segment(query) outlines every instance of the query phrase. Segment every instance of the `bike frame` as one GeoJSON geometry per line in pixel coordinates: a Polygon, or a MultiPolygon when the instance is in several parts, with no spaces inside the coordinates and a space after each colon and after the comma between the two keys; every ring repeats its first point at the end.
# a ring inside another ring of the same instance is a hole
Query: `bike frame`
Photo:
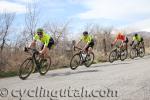
{"type": "Polygon", "coordinates": [[[39,52],[35,49],[29,48],[28,49],[32,51],[32,54],[30,53],[32,55],[32,59],[36,66],[39,71],[40,69],[40,65],[37,59],[36,58],[36,53],[38,56],[39,52]]]}
{"type": "MultiPolygon", "coordinates": [[[[82,48],[79,47],[76,47],[74,46],[74,51],[76,51],[76,49],[81,50],[79,51],[79,56],[81,61],[84,61],[85,60],[82,55],[83,54],[82,48]],[[84,59],[84,60],[83,60],[84,59]]],[[[87,52],[86,52],[86,55],[87,55],[87,52]]],[[[81,64],[83,63],[83,62],[81,64]]]]}

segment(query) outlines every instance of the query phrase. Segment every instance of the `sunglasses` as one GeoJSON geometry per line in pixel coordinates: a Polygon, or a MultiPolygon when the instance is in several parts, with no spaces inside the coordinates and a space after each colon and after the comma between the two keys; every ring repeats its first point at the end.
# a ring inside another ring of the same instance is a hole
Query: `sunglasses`
{"type": "Polygon", "coordinates": [[[38,35],[42,35],[42,32],[37,32],[38,35]]]}
{"type": "Polygon", "coordinates": [[[84,34],[82,35],[87,36],[89,34],[84,34]]]}

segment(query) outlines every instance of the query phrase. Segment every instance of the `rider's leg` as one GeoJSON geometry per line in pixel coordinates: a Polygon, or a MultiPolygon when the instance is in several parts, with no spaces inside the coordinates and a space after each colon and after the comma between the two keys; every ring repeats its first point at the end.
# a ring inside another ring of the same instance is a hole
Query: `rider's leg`
{"type": "Polygon", "coordinates": [[[49,48],[47,46],[45,49],[44,46],[44,44],[42,44],[41,49],[42,51],[43,49],[43,47],[45,50],[45,53],[41,55],[40,54],[40,58],[44,58],[47,57],[49,50],[49,48]]]}
{"type": "Polygon", "coordinates": [[[54,40],[51,38],[47,47],[46,50],[44,57],[49,57],[49,53],[50,49],[54,46],[54,40]]]}
{"type": "Polygon", "coordinates": [[[49,48],[47,46],[45,53],[44,54],[44,58],[47,58],[49,53],[49,48]]]}
{"type": "Polygon", "coordinates": [[[88,50],[88,54],[92,53],[93,52],[94,42],[91,42],[89,45],[88,50]]]}
{"type": "Polygon", "coordinates": [[[88,54],[92,53],[93,50],[92,47],[89,47],[88,50],[88,54]]]}

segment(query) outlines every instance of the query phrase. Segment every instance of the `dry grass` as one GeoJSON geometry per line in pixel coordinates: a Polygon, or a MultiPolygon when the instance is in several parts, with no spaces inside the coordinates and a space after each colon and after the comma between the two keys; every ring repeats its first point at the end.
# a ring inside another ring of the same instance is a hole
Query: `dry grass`
{"type": "Polygon", "coordinates": [[[150,47],[145,49],[146,53],[146,55],[150,55],[150,47]]]}

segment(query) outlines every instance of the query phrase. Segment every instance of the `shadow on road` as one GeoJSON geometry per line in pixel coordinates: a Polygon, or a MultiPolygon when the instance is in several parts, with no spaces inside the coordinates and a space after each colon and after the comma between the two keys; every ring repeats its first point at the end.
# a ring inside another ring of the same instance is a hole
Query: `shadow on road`
{"type": "Polygon", "coordinates": [[[105,64],[107,63],[99,65],[95,65],[92,67],[108,67],[118,65],[124,65],[132,63],[130,62],[131,63],[123,62],[121,63],[113,63],[105,64]]]}
{"type": "Polygon", "coordinates": [[[73,71],[75,72],[69,71],[61,73],[60,72],[56,73],[50,73],[45,76],[47,77],[51,77],[62,76],[66,76],[75,74],[86,73],[98,72],[100,70],[84,70],[80,71],[73,71]]]}

